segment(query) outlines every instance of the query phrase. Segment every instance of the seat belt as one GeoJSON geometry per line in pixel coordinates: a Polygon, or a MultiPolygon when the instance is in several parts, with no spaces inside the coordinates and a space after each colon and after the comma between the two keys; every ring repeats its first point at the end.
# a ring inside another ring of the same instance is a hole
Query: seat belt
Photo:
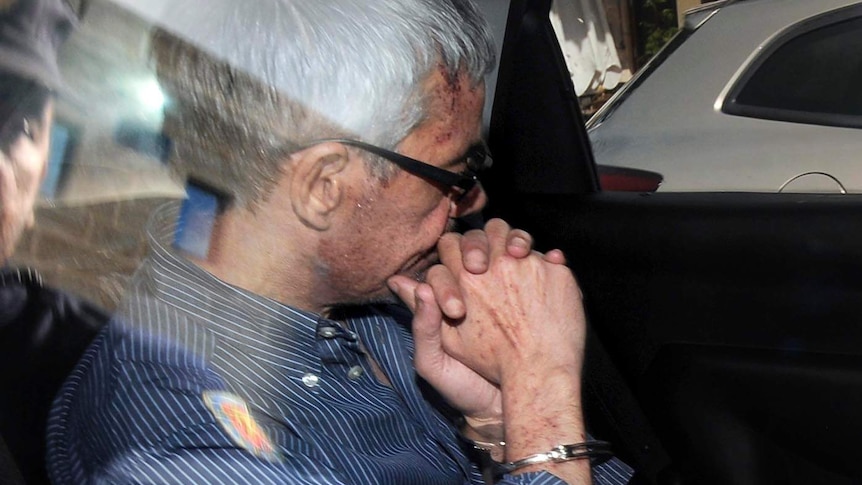
{"type": "Polygon", "coordinates": [[[614,449],[624,454],[623,459],[636,471],[635,478],[629,483],[638,484],[662,485],[677,483],[677,477],[671,468],[672,460],[659,440],[639,404],[603,345],[594,332],[588,331],[584,370],[584,384],[585,398],[591,403],[613,435],[606,438],[614,444],[614,449]]]}

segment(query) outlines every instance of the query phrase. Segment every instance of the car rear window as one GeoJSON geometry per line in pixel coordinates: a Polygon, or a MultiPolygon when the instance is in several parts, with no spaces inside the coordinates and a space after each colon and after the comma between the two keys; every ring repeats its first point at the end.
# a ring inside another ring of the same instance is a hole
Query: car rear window
{"type": "Polygon", "coordinates": [[[753,63],[746,75],[742,76],[726,102],[723,111],[729,114],[786,121],[836,126],[862,127],[862,41],[862,16],[823,25],[813,21],[807,31],[803,25],[798,33],[768,50],[759,62],[753,63]]]}

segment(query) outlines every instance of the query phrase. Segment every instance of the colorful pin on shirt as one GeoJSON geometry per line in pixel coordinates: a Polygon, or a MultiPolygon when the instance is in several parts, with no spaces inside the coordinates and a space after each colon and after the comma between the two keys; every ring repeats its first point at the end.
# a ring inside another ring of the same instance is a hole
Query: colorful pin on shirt
{"type": "Polygon", "coordinates": [[[264,430],[255,420],[252,416],[245,401],[240,397],[228,392],[216,391],[205,391],[203,395],[203,400],[218,422],[236,444],[260,458],[273,462],[281,461],[280,454],[264,430]]]}

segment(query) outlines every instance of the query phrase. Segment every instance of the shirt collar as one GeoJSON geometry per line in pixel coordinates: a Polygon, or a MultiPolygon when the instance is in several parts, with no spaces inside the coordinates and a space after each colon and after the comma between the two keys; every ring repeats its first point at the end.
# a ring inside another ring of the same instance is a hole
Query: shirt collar
{"type": "Polygon", "coordinates": [[[172,247],[174,234],[182,201],[172,201],[155,210],[146,229],[150,250],[149,258],[140,268],[138,278],[146,282],[148,292],[160,300],[193,314],[205,313],[221,320],[231,321],[250,330],[269,332],[311,335],[320,322],[327,320],[315,313],[295,308],[224,282],[195,264],[172,247]]]}

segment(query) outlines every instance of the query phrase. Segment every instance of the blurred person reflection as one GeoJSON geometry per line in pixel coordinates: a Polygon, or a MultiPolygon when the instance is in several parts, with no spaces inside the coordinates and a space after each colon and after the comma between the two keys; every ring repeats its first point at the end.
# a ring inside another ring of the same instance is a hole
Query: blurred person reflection
{"type": "Polygon", "coordinates": [[[53,113],[53,93],[62,85],[57,62],[57,48],[73,27],[74,15],[62,1],[5,0],[0,3],[0,100],[0,253],[4,262],[11,256],[23,231],[34,224],[33,210],[40,183],[45,174],[53,113]]]}
{"type": "Polygon", "coordinates": [[[13,268],[6,265],[24,231],[34,225],[34,205],[45,173],[49,150],[55,93],[63,86],[57,63],[57,50],[76,24],[75,15],[64,0],[0,0],[0,267],[0,391],[4,397],[0,404],[0,462],[4,474],[0,481],[7,483],[14,479],[4,473],[16,474],[18,470],[28,483],[42,483],[48,481],[43,469],[44,446],[43,437],[49,404],[58,385],[106,317],[95,307],[61,291],[44,286],[38,272],[29,268],[13,268]],[[15,464],[7,462],[11,455],[15,464]],[[42,363],[41,356],[50,358],[42,363]]]}

